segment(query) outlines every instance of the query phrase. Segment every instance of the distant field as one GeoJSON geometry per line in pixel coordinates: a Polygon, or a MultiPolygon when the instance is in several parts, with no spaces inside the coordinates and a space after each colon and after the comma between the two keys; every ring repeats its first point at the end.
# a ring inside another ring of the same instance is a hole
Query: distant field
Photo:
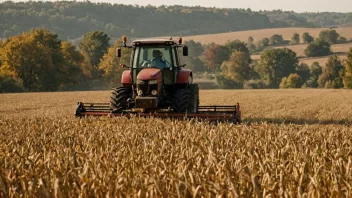
{"type": "MultiPolygon", "coordinates": [[[[326,61],[328,60],[329,56],[321,57],[308,58],[304,58],[304,50],[306,49],[307,45],[308,44],[301,44],[297,45],[291,45],[275,47],[273,48],[281,48],[285,47],[290,49],[296,52],[297,56],[300,57],[300,61],[309,65],[314,62],[319,62],[320,65],[325,65],[326,61]]],[[[352,46],[352,43],[345,43],[347,44],[342,44],[332,45],[331,48],[333,52],[333,53],[342,54],[347,53],[352,46]]],[[[251,58],[255,60],[256,60],[260,59],[260,55],[252,55],[251,58]]],[[[338,56],[342,59],[344,59],[347,57],[344,55],[340,55],[338,56]]]]}
{"type": "MultiPolygon", "coordinates": [[[[229,40],[233,40],[238,39],[242,41],[247,41],[249,36],[253,37],[255,42],[266,37],[269,37],[275,34],[281,34],[285,40],[291,40],[291,38],[294,33],[298,33],[301,35],[305,32],[309,32],[312,36],[317,37],[320,31],[327,29],[328,28],[277,28],[275,29],[268,29],[256,30],[244,31],[224,33],[217,34],[199,35],[183,37],[185,41],[189,40],[193,40],[204,44],[208,44],[213,42],[219,44],[225,44],[229,40]]],[[[348,40],[352,38],[352,26],[347,28],[335,28],[336,31],[342,36],[346,37],[348,40]]]]}
{"type": "MultiPolygon", "coordinates": [[[[332,52],[335,53],[339,53],[339,54],[343,53],[347,53],[352,46],[352,43],[348,43],[344,44],[340,44],[332,45],[331,48],[332,52]]],[[[298,45],[291,45],[283,46],[292,50],[300,57],[305,56],[304,54],[304,50],[307,48],[307,44],[302,44],[298,45]]],[[[273,47],[276,48],[282,48],[282,46],[278,46],[280,47],[273,47]]]]}

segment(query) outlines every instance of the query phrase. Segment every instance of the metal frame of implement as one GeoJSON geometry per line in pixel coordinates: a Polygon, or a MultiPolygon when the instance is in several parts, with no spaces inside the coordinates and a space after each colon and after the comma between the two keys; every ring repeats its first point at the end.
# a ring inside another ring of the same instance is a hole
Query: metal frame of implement
{"type": "Polygon", "coordinates": [[[111,108],[110,108],[108,103],[88,103],[78,102],[78,106],[75,113],[75,117],[95,116],[99,116],[122,117],[122,116],[129,117],[135,116],[146,117],[171,118],[174,119],[189,119],[193,118],[203,120],[207,120],[211,122],[226,121],[231,122],[237,124],[241,123],[241,113],[239,103],[233,106],[199,106],[197,113],[182,113],[162,111],[152,112],[134,112],[131,110],[124,110],[120,112],[113,113],[111,108]]]}

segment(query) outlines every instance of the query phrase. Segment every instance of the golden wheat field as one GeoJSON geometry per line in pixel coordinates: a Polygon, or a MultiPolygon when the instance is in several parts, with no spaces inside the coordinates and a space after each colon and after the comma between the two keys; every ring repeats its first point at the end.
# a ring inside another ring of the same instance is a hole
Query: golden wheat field
{"type": "Polygon", "coordinates": [[[109,91],[6,94],[0,94],[0,197],[198,197],[352,197],[352,90],[287,90],[208,90],[200,92],[201,105],[219,105],[240,103],[244,122],[240,125],[221,123],[217,125],[191,120],[185,121],[163,120],[152,118],[94,118],[80,119],[74,118],[75,103],[79,101],[105,102],[109,96],[109,91]]]}
{"type": "MultiPolygon", "coordinates": [[[[213,42],[217,44],[223,45],[229,40],[235,40],[237,39],[242,41],[247,42],[249,36],[253,37],[255,42],[260,40],[266,37],[268,38],[274,34],[278,34],[282,35],[285,40],[291,40],[292,34],[297,33],[301,35],[305,32],[307,32],[314,37],[317,37],[321,31],[329,28],[276,28],[274,29],[267,29],[255,30],[241,31],[224,33],[214,34],[197,35],[191,36],[183,37],[185,41],[189,40],[193,40],[197,42],[201,42],[203,44],[208,44],[213,42]]],[[[343,36],[349,40],[352,39],[352,27],[347,27],[345,28],[333,28],[342,36],[343,36]]]]}

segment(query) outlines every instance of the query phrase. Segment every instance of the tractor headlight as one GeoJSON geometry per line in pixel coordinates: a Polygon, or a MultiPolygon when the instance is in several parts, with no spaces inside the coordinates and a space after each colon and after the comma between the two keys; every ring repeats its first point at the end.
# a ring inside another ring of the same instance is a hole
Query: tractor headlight
{"type": "Polygon", "coordinates": [[[143,95],[143,91],[142,90],[138,90],[137,92],[138,96],[139,96],[143,95]]]}
{"type": "Polygon", "coordinates": [[[149,81],[149,84],[157,84],[158,82],[158,80],[153,80],[149,81]]]}
{"type": "Polygon", "coordinates": [[[137,80],[137,84],[145,84],[145,82],[141,80],[137,80]]]}
{"type": "Polygon", "coordinates": [[[156,90],[152,90],[151,93],[152,95],[156,96],[158,93],[158,91],[156,90]]]}

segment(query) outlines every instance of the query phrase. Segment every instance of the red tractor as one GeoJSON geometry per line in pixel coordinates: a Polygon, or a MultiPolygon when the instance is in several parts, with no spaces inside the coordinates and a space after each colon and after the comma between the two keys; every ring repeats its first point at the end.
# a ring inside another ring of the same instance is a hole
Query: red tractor
{"type": "MultiPolygon", "coordinates": [[[[130,66],[122,65],[120,66],[127,69],[122,73],[121,86],[112,90],[109,104],[80,103],[76,111],[76,116],[95,115],[102,115],[129,116],[133,114],[137,114],[143,116],[168,117],[177,118],[195,118],[206,119],[212,121],[218,121],[227,120],[236,123],[240,123],[241,119],[239,105],[229,106],[199,106],[199,89],[197,84],[193,83],[193,76],[192,71],[188,69],[183,69],[186,65],[181,63],[180,54],[184,56],[188,56],[188,47],[182,44],[182,39],[180,38],[178,43],[172,40],[159,39],[137,40],[133,41],[131,46],[126,46],[126,36],[123,40],[125,48],[132,48],[130,66]]],[[[118,47],[117,52],[117,57],[121,57],[122,50],[118,47]]]]}

